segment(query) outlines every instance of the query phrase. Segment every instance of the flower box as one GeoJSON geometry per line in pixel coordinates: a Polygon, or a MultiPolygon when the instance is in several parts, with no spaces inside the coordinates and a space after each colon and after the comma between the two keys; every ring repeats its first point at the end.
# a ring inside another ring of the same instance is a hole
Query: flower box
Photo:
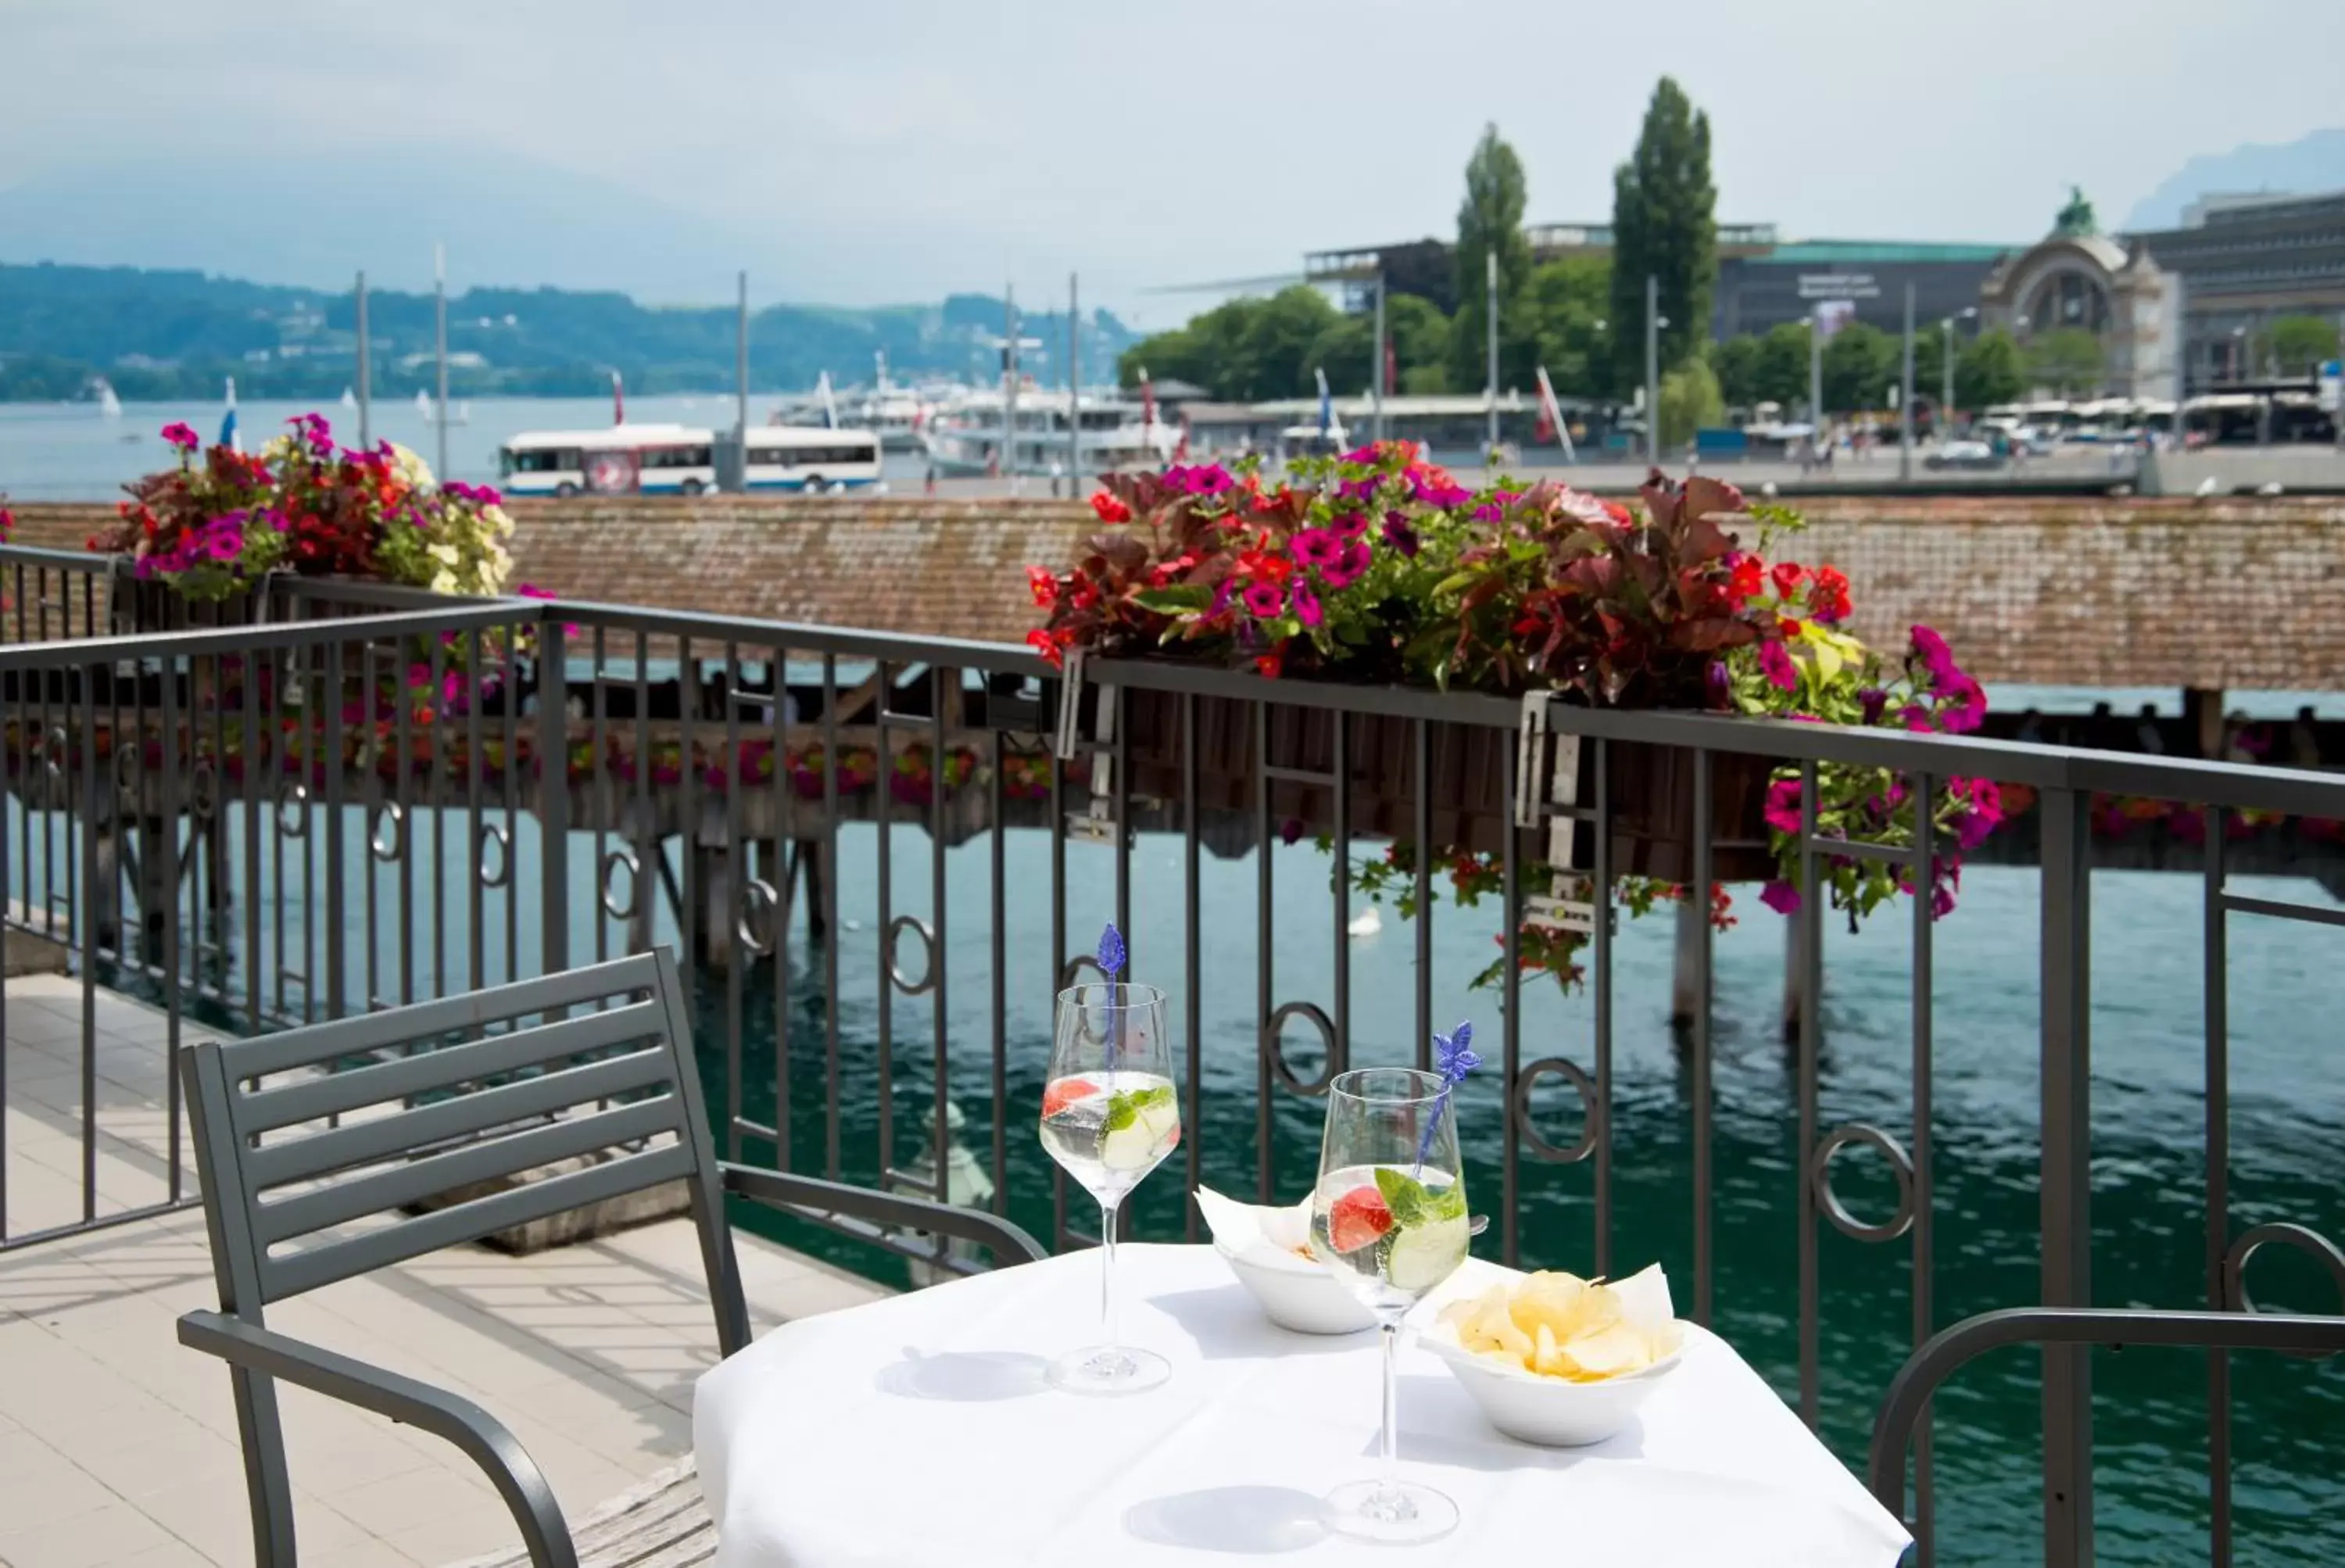
{"type": "MultiPolygon", "coordinates": [[[[1333,775],[1337,723],[1348,722],[1348,823],[1352,834],[1412,842],[1418,837],[1414,720],[1274,703],[1267,715],[1269,764],[1282,769],[1333,775]]],[[[1607,747],[1615,872],[1684,882],[1693,876],[1694,766],[1691,752],[1647,743],[1613,741],[1607,747]]],[[[1492,856],[1504,851],[1508,826],[1507,776],[1516,766],[1518,736],[1511,730],[1435,720],[1426,726],[1429,842],[1492,856]]],[[[1713,881],[1761,880],[1773,874],[1774,860],[1762,812],[1771,763],[1761,758],[1719,753],[1712,755],[1711,826],[1713,881]]],[[[1255,821],[1258,804],[1254,725],[1250,704],[1239,699],[1201,696],[1197,700],[1198,809],[1255,821]]],[[[1132,792],[1143,797],[1179,802],[1185,793],[1181,703],[1176,694],[1132,688],[1125,710],[1132,792]]],[[[1325,835],[1335,830],[1336,803],[1333,787],[1277,776],[1268,779],[1272,830],[1325,835]]],[[[1591,806],[1596,799],[1595,746],[1581,748],[1578,800],[1591,806]]],[[[1568,870],[1593,869],[1593,833],[1582,832],[1568,870]]],[[[1526,835],[1520,848],[1523,863],[1548,859],[1543,835],[1526,835]]]]}

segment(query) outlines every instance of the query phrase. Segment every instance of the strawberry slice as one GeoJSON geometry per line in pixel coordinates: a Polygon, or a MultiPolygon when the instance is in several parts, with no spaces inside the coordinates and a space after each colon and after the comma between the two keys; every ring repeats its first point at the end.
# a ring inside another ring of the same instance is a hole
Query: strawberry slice
{"type": "Polygon", "coordinates": [[[1069,1077],[1055,1081],[1047,1085],[1041,1113],[1045,1119],[1054,1117],[1077,1102],[1096,1095],[1101,1092],[1097,1084],[1078,1077],[1069,1077]]]}
{"type": "Polygon", "coordinates": [[[1373,1185],[1357,1187],[1337,1198],[1330,1207],[1328,1217],[1329,1242],[1338,1253],[1347,1254],[1375,1243],[1395,1227],[1394,1214],[1377,1189],[1373,1185]]]}

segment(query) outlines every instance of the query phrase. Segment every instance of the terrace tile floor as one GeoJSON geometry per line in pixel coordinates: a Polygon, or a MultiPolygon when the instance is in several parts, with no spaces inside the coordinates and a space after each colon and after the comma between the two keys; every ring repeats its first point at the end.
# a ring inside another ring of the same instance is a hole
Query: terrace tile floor
{"type": "MultiPolygon", "coordinates": [[[[228,1379],[218,1362],[178,1345],[172,1322],[183,1310],[217,1306],[200,1210],[187,1209],[0,1254],[0,1563],[13,1568],[250,1563],[253,1551],[228,1379]]],[[[475,1247],[451,1249],[270,1308],[272,1327],[470,1396],[511,1426],[544,1470],[571,1517],[690,1451],[692,1380],[716,1358],[714,1329],[691,1227],[680,1219],[521,1259],[475,1247]]],[[[350,1568],[443,1563],[518,1542],[502,1502],[471,1462],[441,1441],[297,1389],[280,1390],[303,1560],[350,1568]]],[[[76,979],[34,975],[6,984],[5,1206],[12,1237],[81,1215],[81,985],[76,979]]],[[[127,998],[96,994],[99,1212],[122,1213],[166,1199],[170,1161],[163,1016],[127,998]]],[[[884,1288],[750,1237],[737,1237],[747,1298],[757,1327],[870,1300],[884,1288]]]]}

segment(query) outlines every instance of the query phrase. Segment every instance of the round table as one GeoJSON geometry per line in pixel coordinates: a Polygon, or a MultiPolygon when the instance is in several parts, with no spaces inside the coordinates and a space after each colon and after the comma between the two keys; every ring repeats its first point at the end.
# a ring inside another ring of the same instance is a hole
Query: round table
{"type": "MultiPolygon", "coordinates": [[[[1402,1468],[1457,1501],[1461,1527],[1441,1542],[1399,1549],[1355,1543],[1323,1529],[1316,1501],[1335,1484],[1375,1472],[1380,1397],[1376,1336],[1300,1336],[1272,1326],[1211,1247],[1132,1245],[1119,1248],[1123,1338],[1171,1359],[1171,1383],[1127,1399],[1077,1398],[1049,1387],[1043,1370],[1052,1355],[1098,1339],[1099,1260],[1094,1253],[1063,1256],[784,1325],[704,1375],[695,1388],[695,1451],[721,1542],[716,1568],[964,1568],[1190,1563],[1279,1553],[1310,1564],[1393,1563],[1633,1563],[1639,1568],[1893,1568],[1908,1536],[1723,1340],[1689,1324],[1686,1358],[1623,1433],[1588,1450],[1541,1450],[1498,1435],[1438,1359],[1406,1344],[1399,1389],[1402,1468]]],[[[1508,1276],[1472,1259],[1418,1313],[1508,1276]]]]}

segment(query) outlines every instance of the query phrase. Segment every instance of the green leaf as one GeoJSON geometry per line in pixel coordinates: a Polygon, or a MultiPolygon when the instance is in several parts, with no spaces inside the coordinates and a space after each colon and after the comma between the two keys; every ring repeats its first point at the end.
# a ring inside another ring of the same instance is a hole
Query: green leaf
{"type": "Polygon", "coordinates": [[[1203,612],[1210,606],[1213,590],[1203,585],[1175,585],[1142,589],[1132,595],[1133,602],[1142,607],[1161,614],[1174,615],[1189,612],[1203,612]]]}
{"type": "Polygon", "coordinates": [[[1132,1126],[1143,1110],[1172,1104],[1174,1091],[1168,1085],[1158,1085],[1148,1089],[1118,1092],[1111,1095],[1107,1108],[1104,1129],[1109,1134],[1132,1126]]]}
{"type": "Polygon", "coordinates": [[[1411,1227],[1466,1217],[1466,1203],[1461,1187],[1455,1183],[1437,1191],[1396,1170],[1379,1166],[1373,1173],[1378,1192],[1394,1216],[1396,1227],[1411,1227]]]}

